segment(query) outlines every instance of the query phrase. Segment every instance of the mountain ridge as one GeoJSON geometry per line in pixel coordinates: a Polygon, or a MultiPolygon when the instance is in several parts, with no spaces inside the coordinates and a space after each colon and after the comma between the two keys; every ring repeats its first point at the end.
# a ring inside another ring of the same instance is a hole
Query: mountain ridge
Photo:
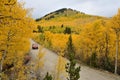
{"type": "Polygon", "coordinates": [[[79,15],[84,16],[82,15],[89,17],[97,17],[101,18],[101,16],[90,15],[83,12],[78,11],[74,9],[68,8],[63,8],[58,10],[57,10],[49,13],[40,18],[37,18],[36,21],[39,21],[44,19],[45,20],[49,20],[53,18],[55,18],[59,16],[65,17],[69,16],[68,17],[76,15],[77,15],[81,16],[79,15]]]}
{"type": "Polygon", "coordinates": [[[63,32],[63,31],[65,27],[69,27],[71,28],[73,32],[79,33],[82,29],[83,28],[86,26],[88,25],[86,24],[91,24],[98,20],[106,20],[109,18],[98,16],[86,14],[83,12],[82,12],[68,8],[63,8],[58,10],[57,10],[48,14],[47,14],[41,18],[36,19],[36,21],[38,25],[39,26],[43,27],[45,31],[53,30],[51,31],[54,32],[63,32]],[[64,28],[61,28],[61,26],[64,26],[64,28]],[[53,29],[50,28],[52,27],[53,29]]]}

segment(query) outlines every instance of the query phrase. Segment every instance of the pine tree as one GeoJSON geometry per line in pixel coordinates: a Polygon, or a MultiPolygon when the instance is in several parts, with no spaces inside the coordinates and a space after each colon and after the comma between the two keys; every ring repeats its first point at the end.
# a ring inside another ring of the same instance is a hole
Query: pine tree
{"type": "Polygon", "coordinates": [[[49,75],[48,71],[44,79],[42,80],[53,80],[51,75],[49,75]]]}
{"type": "Polygon", "coordinates": [[[64,31],[64,34],[71,34],[71,28],[67,27],[66,27],[64,31]]]}
{"type": "Polygon", "coordinates": [[[39,32],[43,33],[43,28],[40,26],[37,27],[38,31],[39,32]]]}
{"type": "Polygon", "coordinates": [[[96,52],[93,52],[91,56],[90,62],[90,66],[97,67],[97,56],[96,52]]]}
{"type": "Polygon", "coordinates": [[[70,34],[69,39],[67,46],[67,50],[68,56],[70,62],[68,63],[67,63],[66,67],[66,71],[68,74],[68,75],[67,79],[70,80],[78,80],[80,77],[80,73],[79,75],[80,70],[80,66],[76,67],[75,54],[74,48],[72,42],[72,38],[70,34]]]}

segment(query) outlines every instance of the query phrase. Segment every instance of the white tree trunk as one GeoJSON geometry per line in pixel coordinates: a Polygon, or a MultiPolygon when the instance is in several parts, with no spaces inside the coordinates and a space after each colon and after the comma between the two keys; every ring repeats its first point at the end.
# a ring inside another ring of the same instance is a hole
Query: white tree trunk
{"type": "Polygon", "coordinates": [[[118,63],[118,59],[119,47],[119,36],[117,32],[116,34],[116,49],[115,62],[115,69],[114,73],[117,74],[117,68],[118,64],[116,63],[118,63]]]}

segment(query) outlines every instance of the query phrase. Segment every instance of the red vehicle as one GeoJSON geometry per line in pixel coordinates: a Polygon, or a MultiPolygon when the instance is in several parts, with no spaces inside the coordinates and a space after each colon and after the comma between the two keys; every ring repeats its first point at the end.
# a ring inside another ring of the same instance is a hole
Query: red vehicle
{"type": "Polygon", "coordinates": [[[32,49],[38,49],[38,44],[32,44],[32,49]]]}

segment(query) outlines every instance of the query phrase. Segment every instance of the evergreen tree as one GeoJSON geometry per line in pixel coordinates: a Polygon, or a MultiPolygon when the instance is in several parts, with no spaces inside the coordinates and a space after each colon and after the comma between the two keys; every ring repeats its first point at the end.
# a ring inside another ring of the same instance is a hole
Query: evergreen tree
{"type": "Polygon", "coordinates": [[[80,73],[79,75],[80,70],[80,66],[76,67],[75,54],[74,48],[72,42],[72,38],[70,34],[69,40],[67,46],[67,51],[68,57],[70,62],[68,63],[67,64],[65,68],[66,68],[66,72],[67,72],[69,76],[68,75],[67,80],[78,80],[80,77],[80,73]]]}
{"type": "Polygon", "coordinates": [[[43,32],[43,28],[40,26],[37,27],[39,33],[40,31],[42,33],[43,32]]]}
{"type": "Polygon", "coordinates": [[[64,31],[64,34],[71,34],[71,28],[67,27],[66,27],[64,31]]]}
{"type": "Polygon", "coordinates": [[[90,66],[97,67],[97,56],[96,52],[93,52],[91,56],[90,62],[90,66]]]}
{"type": "Polygon", "coordinates": [[[61,27],[62,28],[65,26],[62,24],[61,27]]]}
{"type": "Polygon", "coordinates": [[[49,75],[48,71],[44,79],[42,80],[53,80],[51,75],[49,75]]]}

